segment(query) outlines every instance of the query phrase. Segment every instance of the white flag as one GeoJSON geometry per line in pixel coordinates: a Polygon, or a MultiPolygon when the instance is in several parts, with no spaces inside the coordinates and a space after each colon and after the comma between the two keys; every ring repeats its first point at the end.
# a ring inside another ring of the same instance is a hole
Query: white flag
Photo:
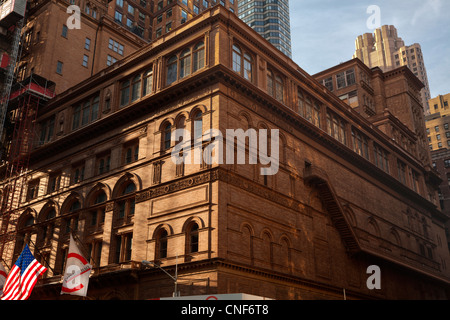
{"type": "Polygon", "coordinates": [[[88,262],[82,255],[75,242],[71,234],[70,239],[69,250],[66,263],[66,268],[63,281],[62,287],[61,294],[68,294],[82,296],[86,296],[88,287],[89,279],[92,267],[88,262]]]}
{"type": "Polygon", "coordinates": [[[2,296],[3,292],[3,288],[6,281],[7,274],[6,271],[1,263],[0,264],[0,296],[2,296]]]}

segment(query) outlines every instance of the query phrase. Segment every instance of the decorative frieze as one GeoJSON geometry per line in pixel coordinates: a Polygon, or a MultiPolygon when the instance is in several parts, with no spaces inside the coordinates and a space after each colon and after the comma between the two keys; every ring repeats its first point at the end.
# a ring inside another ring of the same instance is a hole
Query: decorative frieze
{"type": "Polygon", "coordinates": [[[170,183],[160,186],[150,188],[136,194],[136,198],[135,199],[136,203],[142,202],[157,197],[179,191],[199,185],[206,183],[211,182],[218,180],[218,169],[217,169],[203,173],[170,183]]]}

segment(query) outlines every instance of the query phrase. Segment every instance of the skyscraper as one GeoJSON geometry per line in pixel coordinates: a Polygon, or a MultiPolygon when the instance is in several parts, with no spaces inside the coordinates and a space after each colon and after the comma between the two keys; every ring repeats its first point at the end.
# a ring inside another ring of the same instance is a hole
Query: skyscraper
{"type": "Polygon", "coordinates": [[[289,11],[289,0],[272,1],[268,0],[264,1],[246,0],[238,0],[238,16],[241,19],[286,55],[290,57],[292,53],[291,46],[290,22],[289,11]]]}
{"type": "Polygon", "coordinates": [[[434,98],[429,100],[430,111],[430,115],[426,116],[426,125],[428,137],[429,147],[431,151],[438,150],[444,148],[450,149],[450,122],[449,118],[450,112],[449,104],[450,98],[450,93],[445,95],[440,95],[434,98]]]}
{"type": "Polygon", "coordinates": [[[403,66],[408,66],[415,75],[422,81],[425,86],[421,93],[422,104],[424,109],[425,114],[429,114],[429,110],[428,101],[431,97],[429,85],[423,55],[420,44],[416,43],[406,46],[402,38],[398,37],[397,30],[393,25],[385,25],[375,30],[374,34],[368,33],[358,36],[355,42],[356,49],[353,58],[358,58],[370,67],[379,67],[385,72],[403,66]]]}

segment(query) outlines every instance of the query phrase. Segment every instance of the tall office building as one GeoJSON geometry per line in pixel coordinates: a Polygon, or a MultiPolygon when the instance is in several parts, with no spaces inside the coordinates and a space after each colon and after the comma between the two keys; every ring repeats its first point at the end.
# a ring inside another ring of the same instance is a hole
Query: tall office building
{"type": "Polygon", "coordinates": [[[289,13],[289,0],[272,1],[238,0],[238,14],[240,19],[241,19],[271,43],[282,52],[291,58],[292,53],[291,46],[290,20],[289,13]]]}
{"type": "Polygon", "coordinates": [[[393,25],[385,25],[375,30],[374,34],[368,33],[358,36],[355,42],[356,49],[353,58],[358,58],[370,67],[379,67],[384,71],[388,71],[403,66],[408,66],[414,74],[423,82],[424,86],[421,92],[421,99],[425,114],[429,114],[429,110],[428,101],[431,97],[429,85],[423,55],[420,44],[416,43],[406,46],[402,38],[398,37],[397,30],[393,25]]]}
{"type": "Polygon", "coordinates": [[[432,151],[441,149],[445,148],[450,149],[450,109],[449,105],[450,97],[450,93],[445,95],[440,95],[434,98],[429,100],[430,111],[430,115],[426,116],[426,126],[427,130],[429,147],[432,151]]]}

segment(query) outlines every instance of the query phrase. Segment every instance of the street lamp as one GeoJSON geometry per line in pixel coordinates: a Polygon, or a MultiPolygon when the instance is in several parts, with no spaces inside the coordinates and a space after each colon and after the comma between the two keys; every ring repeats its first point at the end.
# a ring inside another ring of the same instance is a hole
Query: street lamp
{"type": "Polygon", "coordinates": [[[173,297],[178,297],[180,296],[180,292],[177,289],[177,281],[178,277],[177,272],[177,265],[176,263],[175,276],[173,276],[170,274],[165,270],[158,265],[154,263],[149,261],[143,260],[142,262],[144,265],[156,267],[158,268],[168,275],[174,282],[174,290],[173,297]]]}

